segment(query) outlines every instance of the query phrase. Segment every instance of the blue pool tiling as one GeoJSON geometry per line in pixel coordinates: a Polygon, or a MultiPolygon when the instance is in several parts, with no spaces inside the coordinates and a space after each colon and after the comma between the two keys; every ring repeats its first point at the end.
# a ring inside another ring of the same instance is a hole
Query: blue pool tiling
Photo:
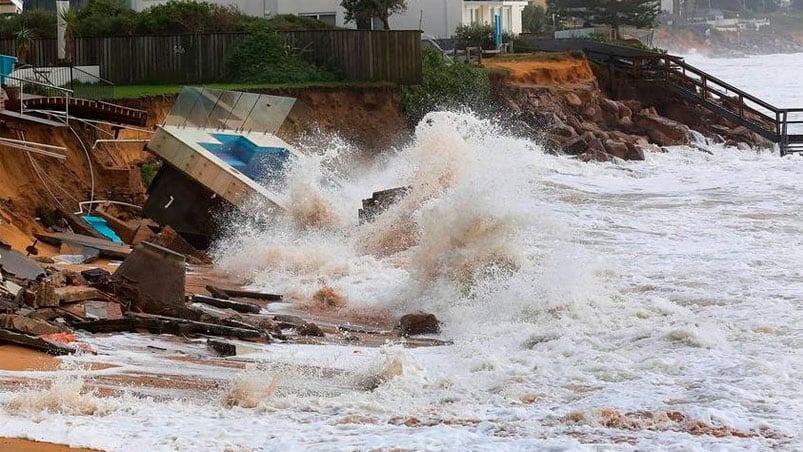
{"type": "Polygon", "coordinates": [[[96,216],[88,215],[84,215],[83,218],[92,228],[113,242],[117,244],[123,244],[122,239],[109,227],[104,219],[100,217],[96,216]]]}
{"type": "Polygon", "coordinates": [[[280,174],[289,155],[287,149],[279,147],[265,147],[257,145],[247,138],[241,135],[219,134],[211,134],[220,144],[206,143],[198,143],[203,147],[235,169],[253,180],[272,175],[280,174]]]}

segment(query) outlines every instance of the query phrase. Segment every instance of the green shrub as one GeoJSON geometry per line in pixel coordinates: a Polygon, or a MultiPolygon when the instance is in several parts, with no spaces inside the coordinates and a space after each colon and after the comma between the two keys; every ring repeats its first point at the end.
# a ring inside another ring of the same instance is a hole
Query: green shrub
{"type": "Polygon", "coordinates": [[[426,114],[432,111],[465,108],[479,112],[485,111],[489,106],[491,102],[489,73],[485,70],[462,62],[448,63],[439,51],[429,48],[423,48],[423,80],[421,85],[405,87],[403,91],[402,106],[411,126],[415,126],[426,114]]]}
{"type": "Polygon", "coordinates": [[[585,58],[585,53],[581,50],[569,50],[568,53],[570,56],[576,59],[581,59],[585,58]]]}
{"type": "Polygon", "coordinates": [[[11,15],[4,17],[0,17],[0,37],[7,39],[14,39],[19,31],[23,28],[29,29],[35,38],[56,38],[57,18],[55,13],[40,9],[27,10],[17,15],[11,15]]]}
{"type": "Polygon", "coordinates": [[[140,170],[142,181],[145,187],[149,186],[155,177],[161,166],[160,161],[154,159],[150,159],[145,161],[140,164],[140,170]]]}
{"type": "Polygon", "coordinates": [[[462,25],[458,27],[455,32],[455,36],[457,48],[464,49],[467,47],[480,47],[487,50],[495,49],[494,34],[494,27],[488,24],[474,24],[470,25],[462,25]]]}
{"type": "Polygon", "coordinates": [[[339,78],[331,72],[320,68],[304,60],[298,51],[287,45],[283,36],[276,33],[263,31],[247,37],[237,45],[226,61],[226,68],[229,81],[248,83],[302,83],[328,81],[334,81],[339,78]]]}

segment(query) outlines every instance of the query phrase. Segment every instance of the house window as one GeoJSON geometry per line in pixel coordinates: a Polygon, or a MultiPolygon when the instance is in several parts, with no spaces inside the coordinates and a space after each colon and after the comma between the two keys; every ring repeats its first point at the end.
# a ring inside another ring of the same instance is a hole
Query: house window
{"type": "Polygon", "coordinates": [[[330,26],[335,27],[336,25],[336,13],[332,12],[328,12],[326,13],[306,13],[300,14],[301,16],[313,18],[325,23],[330,26]]]}

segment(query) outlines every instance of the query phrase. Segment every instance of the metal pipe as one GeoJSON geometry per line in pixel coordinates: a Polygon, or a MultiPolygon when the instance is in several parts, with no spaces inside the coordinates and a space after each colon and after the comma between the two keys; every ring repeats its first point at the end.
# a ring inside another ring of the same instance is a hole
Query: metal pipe
{"type": "Polygon", "coordinates": [[[27,146],[36,146],[45,148],[50,149],[58,150],[67,152],[65,151],[68,150],[64,147],[45,144],[39,143],[35,143],[19,140],[12,139],[10,138],[0,137],[0,141],[9,142],[26,145],[27,146]]]}
{"type": "Polygon", "coordinates": [[[10,148],[38,154],[62,160],[66,160],[67,157],[64,155],[51,152],[31,147],[9,143],[0,143],[0,146],[4,146],[10,148]]]}
{"type": "Polygon", "coordinates": [[[79,212],[73,212],[77,215],[83,213],[83,205],[104,204],[113,204],[136,208],[142,211],[142,207],[134,204],[124,202],[107,200],[93,200],[91,201],[87,201],[79,202],[79,212]]]}

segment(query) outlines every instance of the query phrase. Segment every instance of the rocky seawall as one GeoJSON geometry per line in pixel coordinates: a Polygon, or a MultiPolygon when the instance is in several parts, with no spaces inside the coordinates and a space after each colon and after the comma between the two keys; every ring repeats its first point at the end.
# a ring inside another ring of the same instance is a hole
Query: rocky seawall
{"type": "Polygon", "coordinates": [[[494,61],[485,64],[499,70],[494,81],[494,93],[499,104],[510,111],[509,120],[518,132],[539,140],[550,150],[575,156],[584,160],[606,161],[615,158],[630,160],[643,160],[645,152],[662,152],[666,146],[694,145],[694,131],[715,141],[747,146],[768,145],[766,141],[742,127],[737,126],[668,93],[660,93],[653,89],[638,89],[622,80],[611,84],[604,69],[592,67],[586,59],[566,55],[557,59],[553,56],[547,61],[532,60],[494,61]]]}

